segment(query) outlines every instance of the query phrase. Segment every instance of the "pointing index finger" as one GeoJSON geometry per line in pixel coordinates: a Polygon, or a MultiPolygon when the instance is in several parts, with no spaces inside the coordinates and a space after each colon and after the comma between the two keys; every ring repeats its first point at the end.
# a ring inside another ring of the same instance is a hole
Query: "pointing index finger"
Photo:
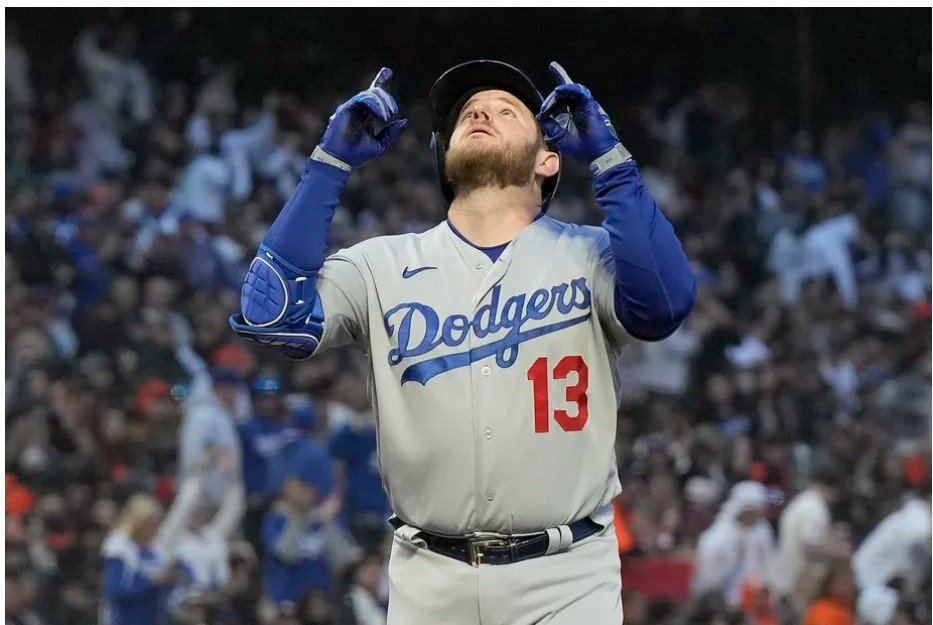
{"type": "Polygon", "coordinates": [[[377,74],[370,86],[370,89],[380,88],[384,86],[386,82],[390,79],[393,74],[392,70],[387,67],[383,67],[377,74]]]}
{"type": "Polygon", "coordinates": [[[551,62],[549,66],[549,71],[554,79],[556,80],[559,85],[564,84],[569,84],[573,82],[566,70],[557,62],[551,62]]]}

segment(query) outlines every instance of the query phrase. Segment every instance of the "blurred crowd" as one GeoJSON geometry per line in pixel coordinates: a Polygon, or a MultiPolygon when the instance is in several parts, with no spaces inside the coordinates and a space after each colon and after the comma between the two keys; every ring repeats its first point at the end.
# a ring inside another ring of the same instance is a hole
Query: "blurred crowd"
{"type": "MultiPolygon", "coordinates": [[[[298,364],[235,339],[227,324],[248,262],[284,201],[289,197],[331,111],[369,79],[332,68],[342,87],[290,92],[285,84],[244,95],[237,83],[250,59],[195,57],[184,72],[172,71],[166,48],[195,44],[189,13],[179,10],[147,40],[132,24],[113,21],[83,31],[71,42],[68,66],[51,63],[8,22],[6,44],[6,617],[8,625],[384,624],[389,507],[381,484],[362,353],[340,350],[298,364]]],[[[682,328],[664,342],[631,345],[623,356],[617,447],[623,493],[615,503],[627,624],[930,625],[931,128],[929,102],[854,105],[831,122],[806,130],[759,107],[760,97],[738,82],[710,81],[685,91],[662,83],[634,99],[604,102],[661,208],[676,226],[700,281],[696,307],[682,328]],[[687,576],[644,574],[684,565],[687,576]]],[[[412,126],[385,157],[352,175],[333,225],[334,250],[378,235],[422,231],[445,217],[428,143],[429,117],[421,96],[400,102],[412,126]]],[[[602,221],[583,171],[570,164],[549,215],[579,224],[602,221]]]]}

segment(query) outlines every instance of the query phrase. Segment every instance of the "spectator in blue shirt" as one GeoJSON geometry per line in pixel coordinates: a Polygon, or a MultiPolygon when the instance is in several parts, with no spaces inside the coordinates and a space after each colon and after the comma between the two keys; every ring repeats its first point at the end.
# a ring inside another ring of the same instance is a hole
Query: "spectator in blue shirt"
{"type": "Polygon", "coordinates": [[[257,377],[252,384],[253,402],[255,409],[255,416],[240,426],[240,437],[242,442],[244,483],[247,500],[247,508],[244,520],[245,537],[260,552],[262,545],[260,534],[263,519],[276,492],[271,486],[269,478],[269,462],[290,442],[298,438],[299,432],[291,423],[281,392],[281,380],[276,377],[257,377]]]}
{"type": "Polygon", "coordinates": [[[333,467],[328,447],[314,438],[317,421],[316,412],[311,404],[299,406],[291,410],[290,424],[300,433],[298,437],[285,443],[280,452],[269,461],[269,487],[278,493],[282,490],[286,477],[290,474],[305,474],[314,476],[319,500],[324,501],[333,494],[333,467]]]}
{"type": "Polygon", "coordinates": [[[318,489],[320,477],[315,471],[306,469],[292,472],[286,477],[280,497],[263,521],[262,536],[265,552],[265,590],[268,600],[277,605],[285,601],[296,602],[310,589],[319,589],[329,592],[331,588],[331,575],[327,562],[325,550],[327,542],[327,518],[322,514],[318,489]]]}
{"type": "Polygon", "coordinates": [[[281,394],[281,381],[274,377],[258,377],[253,384],[255,416],[240,427],[240,433],[243,445],[244,478],[247,495],[252,499],[261,499],[268,500],[276,493],[269,481],[269,462],[288,444],[298,438],[299,432],[292,424],[281,394]]]}
{"type": "Polygon", "coordinates": [[[159,532],[162,513],[160,504],[149,495],[135,495],[128,502],[116,530],[107,539],[102,546],[103,566],[103,597],[102,624],[107,625],[159,625],[166,616],[167,599],[172,586],[183,574],[175,564],[167,558],[160,539],[159,532]]]}
{"type": "Polygon", "coordinates": [[[378,458],[376,429],[370,412],[362,412],[333,432],[329,443],[330,451],[340,474],[340,489],[344,496],[344,510],[347,526],[354,538],[363,548],[376,546],[384,535],[391,510],[382,482],[378,458]]]}

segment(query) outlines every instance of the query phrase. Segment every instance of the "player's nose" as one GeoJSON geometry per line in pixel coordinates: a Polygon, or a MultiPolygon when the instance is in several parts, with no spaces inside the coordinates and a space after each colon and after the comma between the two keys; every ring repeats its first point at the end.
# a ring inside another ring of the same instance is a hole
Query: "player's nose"
{"type": "Polygon", "coordinates": [[[488,109],[483,105],[479,103],[475,103],[470,110],[470,119],[473,121],[482,121],[487,122],[492,119],[488,109]]]}

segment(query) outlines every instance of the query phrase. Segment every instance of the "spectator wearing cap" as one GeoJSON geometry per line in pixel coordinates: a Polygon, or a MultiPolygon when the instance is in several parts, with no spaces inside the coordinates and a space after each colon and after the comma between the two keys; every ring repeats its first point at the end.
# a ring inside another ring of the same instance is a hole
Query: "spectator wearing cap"
{"type": "Polygon", "coordinates": [[[343,511],[349,531],[360,544],[373,547],[384,534],[387,520],[392,513],[382,482],[377,451],[377,434],[371,411],[354,412],[348,421],[333,431],[329,443],[330,452],[337,466],[339,488],[343,494],[343,511]]]}
{"type": "Polygon", "coordinates": [[[767,579],[774,550],[774,538],[773,531],[765,518],[767,499],[767,489],[759,482],[743,481],[734,486],[712,525],[701,534],[698,542],[692,592],[695,596],[713,595],[723,598],[732,605],[738,605],[743,583],[752,580],[762,581],[767,579]]]}
{"type": "Polygon", "coordinates": [[[299,437],[300,433],[291,420],[281,393],[281,380],[276,377],[257,377],[253,382],[252,388],[254,400],[255,416],[240,427],[244,456],[244,477],[248,497],[265,499],[276,493],[269,480],[269,461],[280,453],[285,446],[299,437]]]}
{"type": "Polygon", "coordinates": [[[263,520],[262,537],[265,553],[265,591],[267,600],[276,606],[286,601],[297,602],[303,593],[311,589],[321,589],[329,592],[331,588],[331,574],[327,561],[328,519],[322,514],[318,492],[319,475],[305,467],[302,471],[292,473],[286,477],[280,496],[263,520]]]}
{"type": "Polygon", "coordinates": [[[262,523],[271,502],[277,493],[270,483],[269,463],[286,445],[301,435],[292,423],[281,393],[281,379],[273,376],[259,376],[253,380],[251,388],[255,413],[253,417],[238,427],[243,451],[243,472],[247,501],[245,525],[246,537],[259,552],[262,545],[261,536],[262,523]]]}
{"type": "Polygon", "coordinates": [[[280,493],[287,477],[295,474],[312,476],[319,500],[323,502],[331,498],[333,491],[333,470],[332,461],[326,445],[322,444],[314,438],[317,424],[317,417],[313,406],[309,403],[297,406],[291,412],[291,424],[299,432],[299,436],[285,443],[278,454],[269,460],[269,472],[270,488],[280,493]]]}
{"type": "Polygon", "coordinates": [[[787,597],[796,594],[796,605],[800,608],[800,584],[808,573],[815,576],[819,571],[811,570],[817,565],[833,559],[845,559],[851,554],[847,542],[833,535],[831,528],[831,508],[839,498],[842,478],[835,468],[827,467],[817,472],[807,488],[791,500],[781,515],[779,522],[779,544],[772,583],[778,596],[787,597]]]}

